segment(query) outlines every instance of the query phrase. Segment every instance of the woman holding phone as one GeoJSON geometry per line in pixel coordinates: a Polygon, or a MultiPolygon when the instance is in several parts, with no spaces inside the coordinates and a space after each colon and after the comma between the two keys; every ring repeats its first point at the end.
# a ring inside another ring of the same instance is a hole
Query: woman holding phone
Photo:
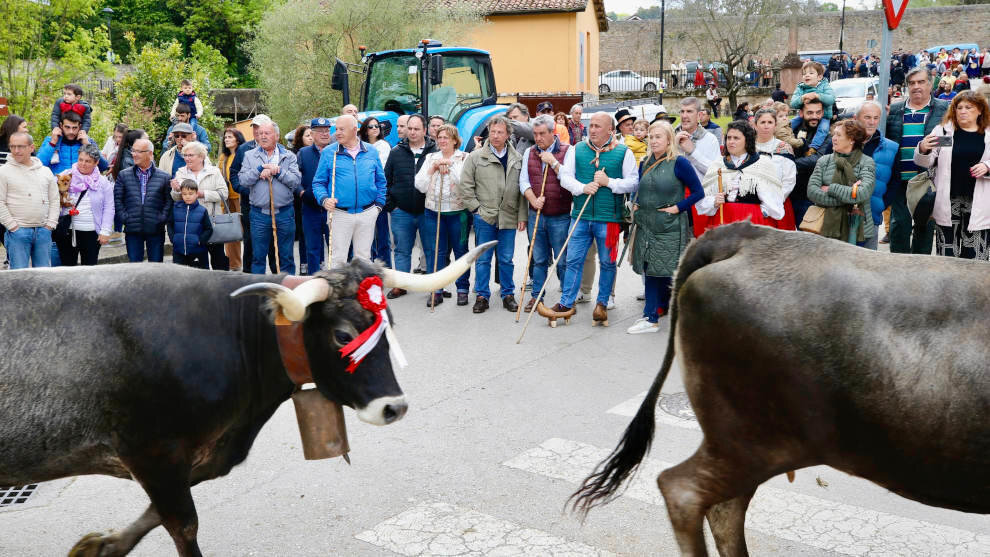
{"type": "Polygon", "coordinates": [[[936,190],[933,217],[936,222],[936,246],[940,255],[988,261],[990,232],[990,137],[990,107],[985,97],[973,91],[963,91],[954,98],[941,124],[937,126],[919,143],[914,155],[914,161],[919,167],[928,168],[936,164],[934,182],[936,190]]]}

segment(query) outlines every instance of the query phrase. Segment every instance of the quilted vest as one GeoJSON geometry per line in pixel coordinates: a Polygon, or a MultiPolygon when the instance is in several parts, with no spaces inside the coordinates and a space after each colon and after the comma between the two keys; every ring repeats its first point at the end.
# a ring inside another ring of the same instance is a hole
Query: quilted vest
{"type": "MultiPolygon", "coordinates": [[[[604,222],[623,222],[624,195],[620,194],[615,194],[606,188],[600,188],[598,192],[593,196],[582,216],[584,220],[604,222]]],[[[597,169],[593,162],[595,153],[585,142],[581,142],[575,147],[575,177],[580,183],[585,184],[592,182],[597,169]]],[[[608,178],[622,178],[622,169],[624,157],[627,149],[625,145],[620,144],[610,151],[602,153],[599,158],[600,169],[604,170],[608,178]]],[[[587,197],[585,193],[574,197],[571,216],[577,218],[587,197]]]]}
{"type": "MultiPolygon", "coordinates": [[[[572,194],[561,186],[557,174],[552,170],[548,170],[546,176],[545,191],[543,191],[545,202],[542,213],[547,216],[557,216],[566,214],[571,210],[572,194]]],[[[530,151],[530,155],[526,162],[529,180],[534,195],[540,197],[543,175],[542,162],[535,146],[530,151]]],[[[559,163],[563,164],[566,152],[570,145],[562,144],[558,141],[559,148],[557,152],[553,154],[559,163]]]]}

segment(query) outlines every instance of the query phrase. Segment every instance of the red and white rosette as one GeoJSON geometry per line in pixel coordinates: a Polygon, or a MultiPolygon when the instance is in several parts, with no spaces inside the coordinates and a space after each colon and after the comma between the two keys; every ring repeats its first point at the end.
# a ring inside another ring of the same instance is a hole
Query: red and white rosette
{"type": "Polygon", "coordinates": [[[386,335],[390,348],[390,353],[398,367],[402,368],[408,365],[390,325],[382,280],[377,276],[372,276],[364,279],[360,284],[357,294],[357,298],[362,307],[374,313],[375,317],[375,322],[349,343],[340,349],[341,355],[349,358],[351,362],[345,370],[352,374],[364,359],[377,345],[382,335],[386,335]]]}

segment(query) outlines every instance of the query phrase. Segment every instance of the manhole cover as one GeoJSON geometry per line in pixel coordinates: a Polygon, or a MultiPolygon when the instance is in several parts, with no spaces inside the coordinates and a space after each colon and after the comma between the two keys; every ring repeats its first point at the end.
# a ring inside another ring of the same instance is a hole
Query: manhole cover
{"type": "Polygon", "coordinates": [[[686,420],[696,421],[696,417],[686,393],[681,392],[671,394],[661,393],[658,405],[663,411],[675,417],[686,420]]]}
{"type": "Polygon", "coordinates": [[[27,502],[29,498],[35,491],[38,487],[38,484],[31,484],[26,486],[0,487],[0,508],[7,507],[12,505],[23,504],[27,502]]]}

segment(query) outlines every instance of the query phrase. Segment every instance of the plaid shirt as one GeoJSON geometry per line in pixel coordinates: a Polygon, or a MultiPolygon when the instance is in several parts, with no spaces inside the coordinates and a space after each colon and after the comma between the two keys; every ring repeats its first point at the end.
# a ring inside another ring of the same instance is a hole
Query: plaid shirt
{"type": "Polygon", "coordinates": [[[144,170],[139,166],[135,166],[137,173],[141,186],[141,196],[142,204],[144,203],[147,191],[147,184],[151,174],[154,169],[154,164],[148,166],[148,170],[144,170]]]}

